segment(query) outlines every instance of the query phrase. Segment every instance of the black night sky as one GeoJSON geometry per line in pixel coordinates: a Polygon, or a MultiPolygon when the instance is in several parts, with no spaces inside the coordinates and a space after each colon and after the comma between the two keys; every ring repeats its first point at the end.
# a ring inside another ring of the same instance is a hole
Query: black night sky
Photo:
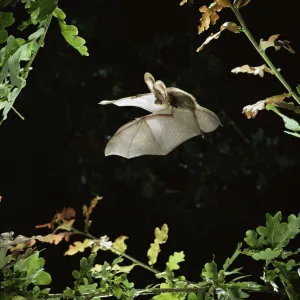
{"type": "MultiPolygon", "coordinates": [[[[75,207],[78,216],[77,227],[82,226],[81,208],[96,195],[104,196],[93,213],[92,233],[97,236],[108,235],[112,240],[121,235],[129,236],[127,253],[147,263],[146,252],[153,239],[154,228],[166,222],[170,229],[169,241],[162,247],[157,268],[162,270],[169,255],[176,251],[184,251],[187,257],[180,270],[191,282],[199,280],[203,265],[216,255],[215,261],[220,264],[233,253],[238,242],[242,241],[247,230],[265,224],[265,213],[275,213],[280,210],[285,217],[299,212],[298,190],[300,171],[300,140],[284,133],[283,121],[272,112],[260,111],[254,120],[248,120],[241,112],[244,106],[286,91],[273,75],[267,74],[263,77],[231,73],[232,68],[246,64],[258,66],[264,63],[244,35],[225,31],[219,39],[212,41],[201,53],[196,50],[209,34],[218,31],[223,22],[236,20],[230,9],[222,10],[217,24],[201,35],[196,34],[201,15],[198,8],[209,1],[194,1],[193,6],[179,6],[179,0],[127,1],[90,0],[86,2],[78,1],[61,1],[60,6],[66,13],[68,22],[78,26],[80,35],[86,40],[90,56],[84,57],[66,43],[60,33],[57,21],[53,20],[44,46],[37,55],[26,86],[15,103],[16,108],[25,118],[24,122],[12,111],[0,129],[1,149],[0,154],[1,166],[0,191],[3,199],[0,205],[0,232],[14,231],[16,235],[46,234],[47,230],[35,229],[35,225],[49,222],[56,212],[64,207],[75,207]],[[148,92],[142,77],[146,70],[169,85],[175,85],[194,94],[200,104],[214,111],[224,124],[204,139],[196,137],[183,144],[166,156],[144,156],[128,160],[117,156],[104,157],[104,151],[108,136],[112,136],[120,126],[146,113],[138,108],[97,105],[101,100],[118,98],[148,92]]],[[[299,83],[300,45],[298,20],[299,10],[294,8],[296,1],[286,1],[284,6],[271,0],[261,1],[253,0],[240,11],[257,40],[279,33],[281,39],[290,41],[296,55],[283,49],[276,51],[270,48],[267,53],[293,88],[299,83]]],[[[78,267],[80,257],[89,252],[72,257],[63,257],[68,243],[62,243],[58,246],[41,244],[46,262],[46,268],[53,276],[53,290],[57,292],[72,283],[71,271],[78,267]]],[[[153,282],[153,275],[137,268],[130,277],[141,287],[153,282]]],[[[243,257],[237,265],[243,265],[246,274],[254,274],[259,281],[258,265],[243,257]]],[[[106,252],[99,252],[98,261],[111,260],[114,256],[106,252]]],[[[16,13],[18,24],[27,17],[21,9],[16,13]]],[[[28,27],[24,34],[30,34],[34,27],[28,27]]]]}

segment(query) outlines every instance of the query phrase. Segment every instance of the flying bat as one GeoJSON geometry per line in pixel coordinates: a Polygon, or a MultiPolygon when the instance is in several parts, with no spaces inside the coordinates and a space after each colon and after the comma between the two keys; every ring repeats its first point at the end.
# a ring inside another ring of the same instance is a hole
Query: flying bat
{"type": "Polygon", "coordinates": [[[204,134],[215,130],[222,124],[216,114],[198,104],[192,95],[178,88],[172,87],[167,88],[163,82],[159,80],[155,81],[153,76],[148,72],[144,74],[144,80],[150,91],[150,93],[138,95],[110,101],[105,100],[100,102],[101,105],[112,104],[119,106],[133,106],[142,108],[152,113],[136,119],[126,124],[119,129],[109,141],[105,149],[105,156],[114,155],[130,158],[146,155],[166,155],[178,146],[187,140],[199,135],[204,136],[204,134]]]}

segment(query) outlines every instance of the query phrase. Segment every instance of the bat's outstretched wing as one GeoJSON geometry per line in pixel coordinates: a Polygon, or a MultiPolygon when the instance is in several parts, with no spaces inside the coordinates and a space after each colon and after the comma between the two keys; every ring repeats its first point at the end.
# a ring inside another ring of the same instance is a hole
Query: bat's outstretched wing
{"type": "Polygon", "coordinates": [[[105,100],[102,101],[98,104],[104,105],[109,104],[114,104],[118,106],[132,106],[139,107],[148,111],[154,113],[158,112],[164,109],[169,105],[167,104],[156,104],[155,101],[157,100],[154,95],[155,94],[149,93],[145,94],[142,94],[134,96],[124,98],[117,100],[111,100],[113,101],[105,100]]]}
{"type": "Polygon", "coordinates": [[[198,121],[195,115],[195,111],[187,110],[180,110],[169,106],[167,109],[155,114],[151,114],[128,123],[119,129],[108,143],[105,150],[105,155],[118,155],[127,158],[131,158],[143,155],[166,155],[183,142],[195,136],[202,134],[198,121]]]}
{"type": "Polygon", "coordinates": [[[196,119],[197,119],[201,131],[205,132],[205,133],[214,131],[215,130],[221,125],[222,125],[217,115],[211,111],[205,108],[198,105],[197,105],[194,111],[196,119]]]}

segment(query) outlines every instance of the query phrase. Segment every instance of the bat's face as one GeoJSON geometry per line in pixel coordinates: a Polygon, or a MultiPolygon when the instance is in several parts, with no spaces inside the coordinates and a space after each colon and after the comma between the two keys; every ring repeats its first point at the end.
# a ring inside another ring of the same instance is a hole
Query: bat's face
{"type": "Polygon", "coordinates": [[[168,104],[176,108],[184,108],[192,110],[196,107],[197,103],[194,97],[190,94],[178,88],[172,88],[174,87],[167,88],[164,83],[160,80],[155,81],[154,77],[149,73],[145,73],[144,78],[145,82],[150,90],[154,95],[156,99],[154,104],[168,104]]]}

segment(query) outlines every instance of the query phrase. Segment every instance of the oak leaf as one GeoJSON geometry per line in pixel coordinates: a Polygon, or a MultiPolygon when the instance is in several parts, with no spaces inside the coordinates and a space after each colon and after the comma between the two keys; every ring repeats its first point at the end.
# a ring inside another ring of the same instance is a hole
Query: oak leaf
{"type": "Polygon", "coordinates": [[[79,252],[84,252],[86,248],[91,246],[94,243],[93,240],[89,239],[85,239],[83,243],[79,241],[74,242],[73,245],[69,245],[69,249],[63,254],[65,255],[73,255],[79,252]]]}
{"type": "Polygon", "coordinates": [[[57,245],[58,244],[64,239],[67,241],[68,241],[69,236],[73,234],[70,232],[61,232],[57,234],[49,234],[45,236],[36,236],[35,238],[40,241],[43,242],[44,242],[57,245]]]}
{"type": "Polygon", "coordinates": [[[212,33],[204,42],[196,51],[198,52],[202,50],[205,46],[213,40],[219,38],[223,30],[228,30],[235,33],[239,33],[241,28],[241,27],[236,24],[237,23],[231,22],[226,22],[220,27],[220,31],[214,34],[212,33]]]}
{"type": "Polygon", "coordinates": [[[216,13],[219,12],[222,10],[222,6],[218,4],[215,2],[214,2],[208,7],[204,5],[199,9],[202,14],[202,16],[200,20],[200,24],[198,27],[198,34],[202,33],[210,27],[210,23],[211,25],[215,25],[217,20],[219,19],[219,15],[216,13]]]}
{"type": "Polygon", "coordinates": [[[127,245],[125,244],[125,240],[129,238],[126,236],[121,236],[117,238],[114,242],[112,246],[111,251],[117,254],[124,253],[125,253],[126,249],[127,249],[127,245]]]}
{"type": "Polygon", "coordinates": [[[266,98],[265,100],[261,100],[257,102],[254,104],[245,106],[243,109],[242,113],[245,114],[248,119],[255,118],[259,110],[263,110],[265,109],[267,104],[274,104],[282,102],[285,98],[288,98],[292,95],[289,93],[285,93],[283,94],[277,95],[270,97],[266,98]]]}
{"type": "Polygon", "coordinates": [[[56,216],[57,220],[61,220],[70,219],[75,217],[75,210],[73,208],[69,207],[70,208],[63,208],[62,212],[61,213],[57,213],[56,216]]]}
{"type": "Polygon", "coordinates": [[[267,73],[273,74],[272,70],[269,68],[264,64],[263,65],[255,67],[254,67],[247,65],[242,65],[244,66],[234,68],[234,69],[230,71],[235,74],[240,73],[246,73],[255,75],[259,75],[260,77],[264,77],[264,72],[269,72],[267,73]]]}

